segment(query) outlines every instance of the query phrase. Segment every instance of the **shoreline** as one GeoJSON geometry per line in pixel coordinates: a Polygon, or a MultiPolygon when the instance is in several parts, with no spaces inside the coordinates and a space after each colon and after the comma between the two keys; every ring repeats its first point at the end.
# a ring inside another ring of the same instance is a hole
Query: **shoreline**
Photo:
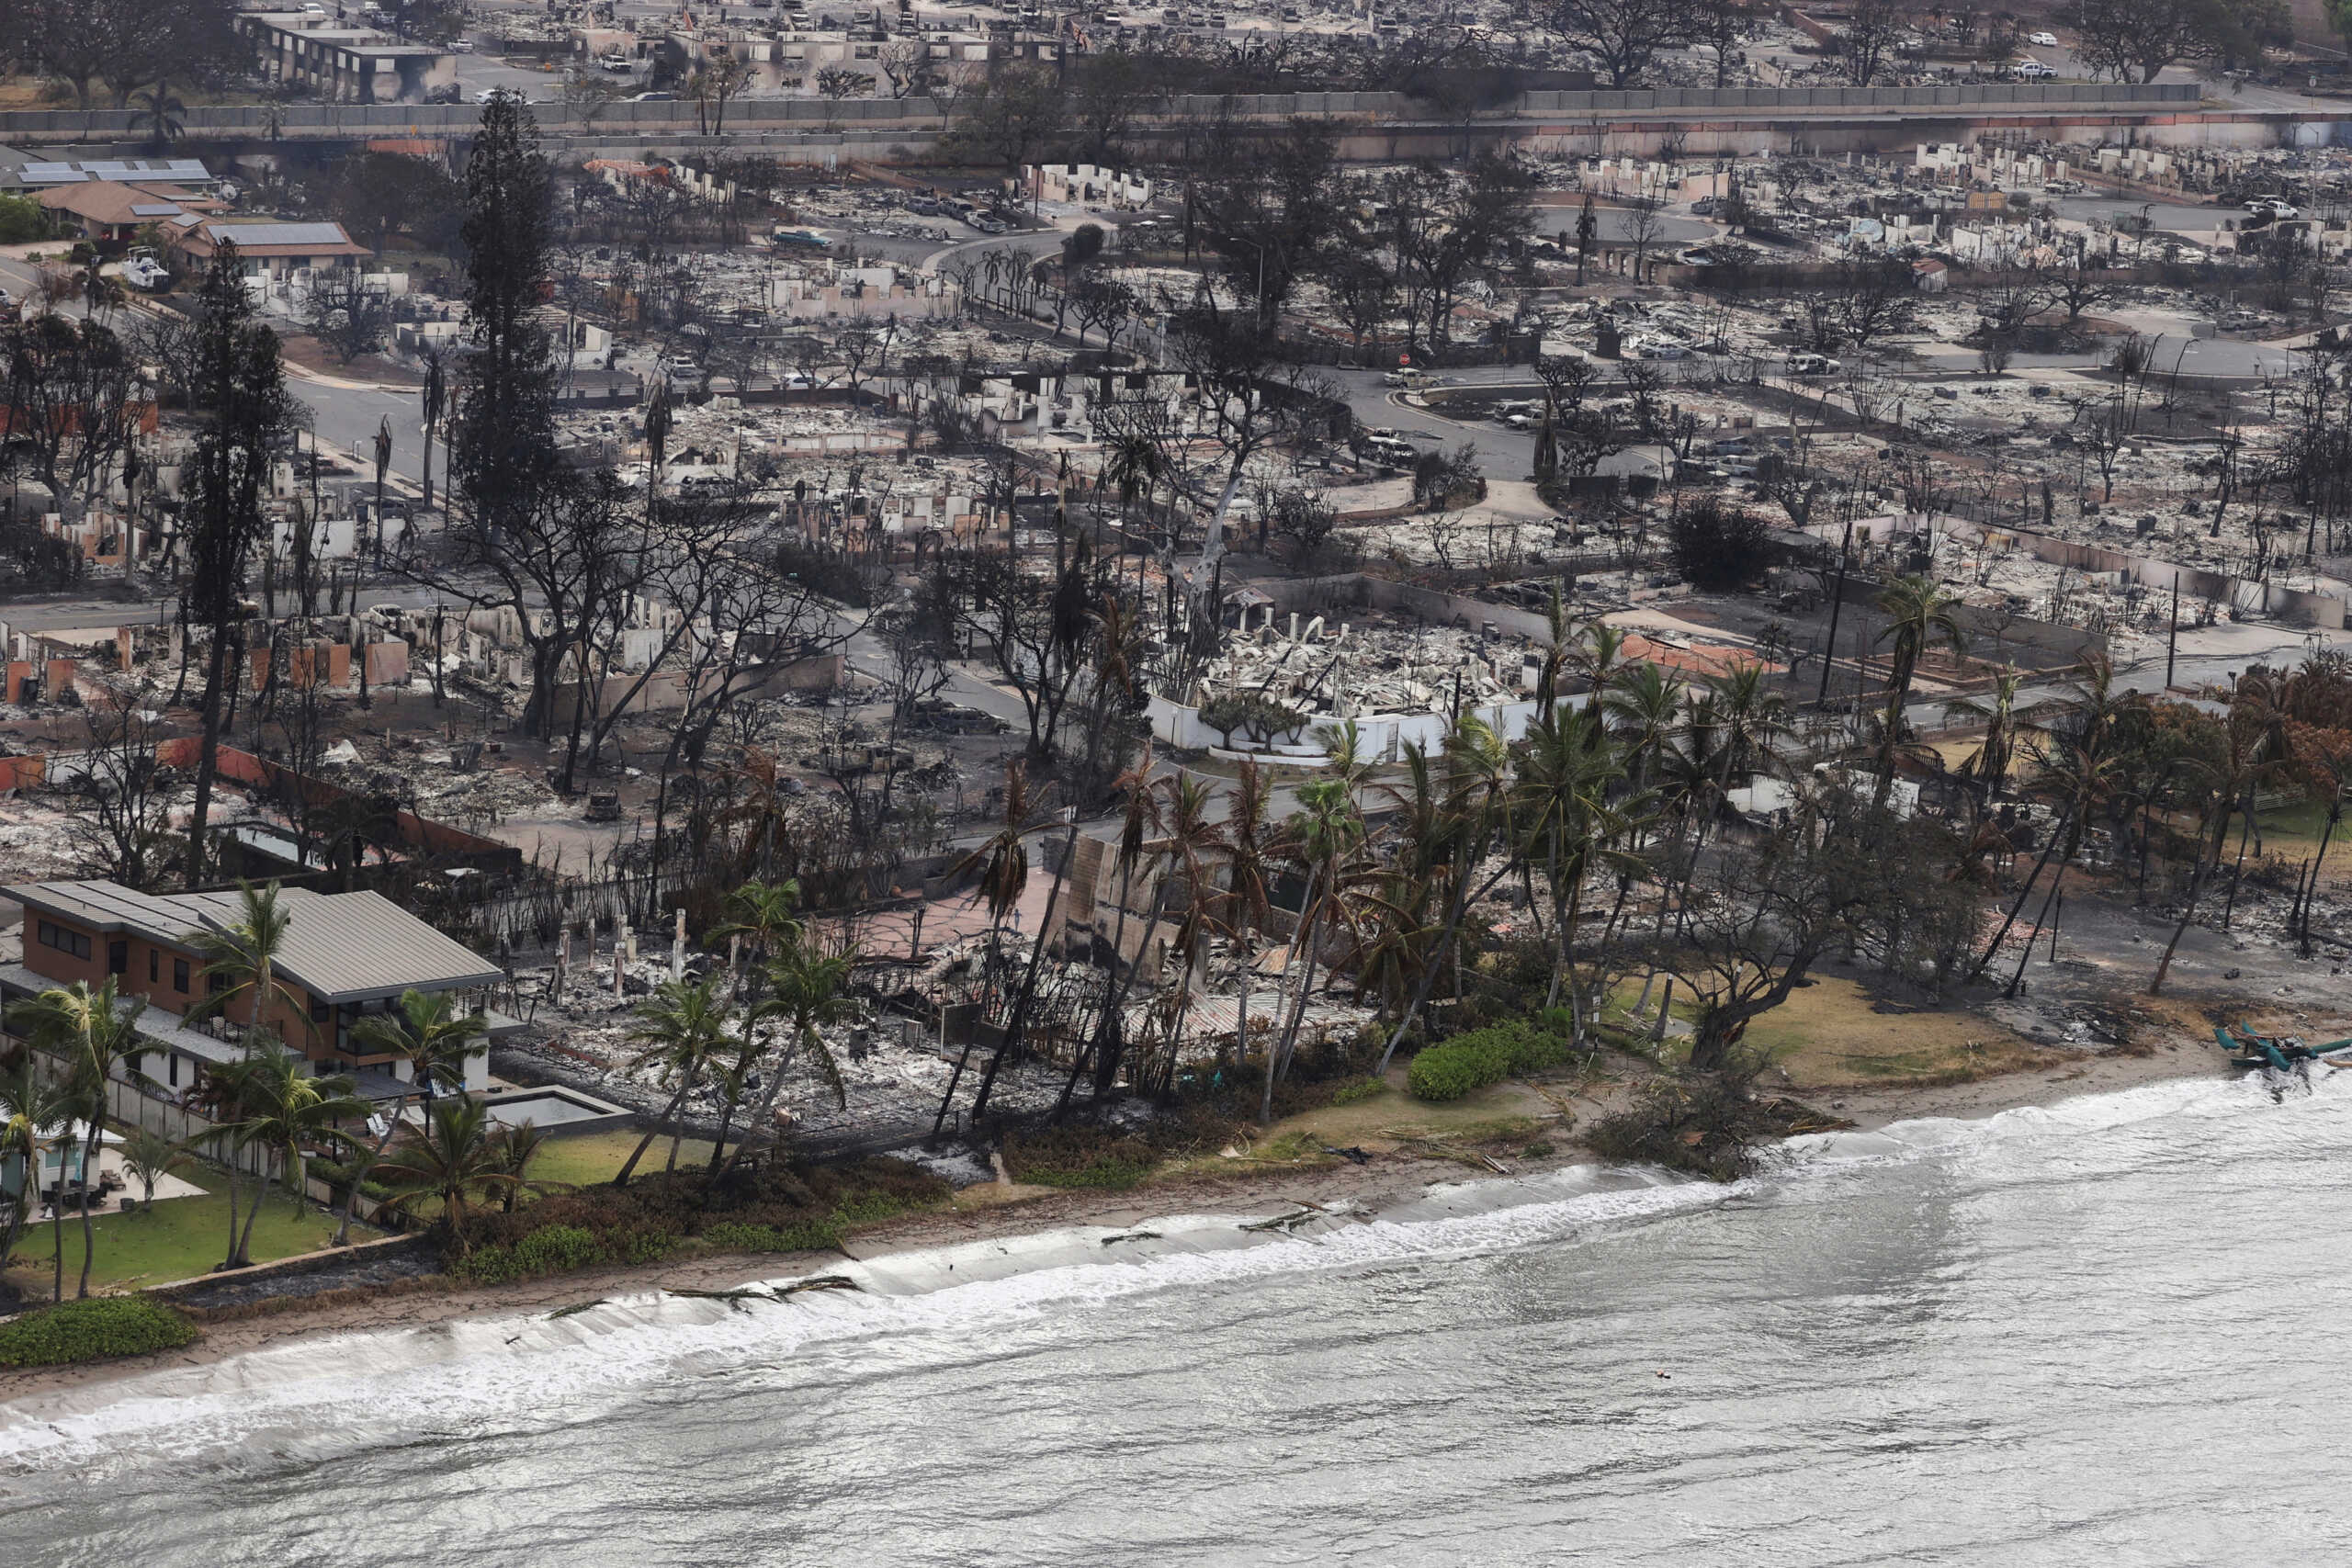
{"type": "MultiPolygon", "coordinates": [[[[718,1291],[759,1279],[820,1272],[840,1257],[863,1261],[994,1238],[1033,1235],[1081,1224],[1125,1228],[1179,1213],[1250,1216],[1271,1204],[1347,1201],[1361,1212],[1419,1200],[1432,1186],[1469,1179],[1504,1180],[1603,1161],[1589,1150],[1574,1145],[1555,1157],[1514,1162],[1509,1176],[1473,1177],[1454,1161],[1386,1155],[1369,1167],[1343,1164],[1276,1171],[1182,1175],[1121,1191],[984,1183],[956,1193],[950,1208],[906,1215],[852,1236],[839,1252],[726,1253],[677,1262],[583,1271],[491,1287],[392,1290],[201,1324],[204,1337],[182,1350],[75,1366],[0,1371],[0,1404],[68,1389],[97,1386],[162,1370],[207,1365],[304,1339],[561,1309],[660,1289],[718,1291]]],[[[2009,1111],[2181,1078],[2223,1077],[2208,1052],[2171,1045],[2144,1055],[2086,1055],[2058,1065],[1937,1087],[1813,1090],[1807,1100],[1870,1132],[1903,1121],[1940,1118],[1974,1121],[2009,1111]]]]}

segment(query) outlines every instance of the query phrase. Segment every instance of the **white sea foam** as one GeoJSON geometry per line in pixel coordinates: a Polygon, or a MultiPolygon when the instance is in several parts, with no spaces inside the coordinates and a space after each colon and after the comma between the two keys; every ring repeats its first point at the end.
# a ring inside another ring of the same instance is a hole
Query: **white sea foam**
{"type": "MultiPolygon", "coordinates": [[[[582,1420],[658,1382],[785,1360],[807,1346],[873,1337],[994,1331],[1040,1314],[1140,1292],[1220,1286],[1297,1271],[1364,1270],[1600,1236],[1758,1191],[1858,1171],[1874,1163],[1935,1158],[2005,1142],[2034,1143],[2172,1119],[2240,1115],[2273,1105],[2258,1082],[2178,1080],[1972,1120],[1928,1119],[1793,1140],[1764,1178],[1726,1188],[1641,1170],[1582,1167],[1526,1178],[1442,1184],[1372,1217],[1315,1216],[1292,1234],[1244,1229],[1247,1215],[1171,1215],[1126,1228],[1079,1227],[981,1241],[827,1269],[856,1280],[858,1292],[808,1292],[777,1303],[741,1303],[640,1292],[555,1320],[539,1315],[474,1318],[421,1327],[340,1334],[0,1404],[0,1461],[27,1486],[40,1472],[208,1459],[225,1464],[326,1457],[358,1447],[514,1420],[582,1420]]],[[[2337,1100],[2352,1089],[2316,1076],[2312,1099],[2337,1100]]]]}

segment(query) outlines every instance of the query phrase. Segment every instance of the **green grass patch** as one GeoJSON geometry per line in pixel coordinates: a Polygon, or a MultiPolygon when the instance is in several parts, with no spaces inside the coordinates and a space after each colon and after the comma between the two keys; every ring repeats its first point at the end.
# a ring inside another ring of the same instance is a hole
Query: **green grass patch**
{"type": "Polygon", "coordinates": [[[1389,1092],[1389,1085],[1383,1079],[1374,1076],[1367,1077],[1343,1085],[1332,1094],[1330,1104],[1344,1105],[1358,1103],[1389,1092]]]}
{"type": "MultiPolygon", "coordinates": [[[[208,1190],[203,1195],[159,1200],[153,1208],[95,1215],[92,1289],[118,1290],[134,1284],[158,1284],[203,1275],[222,1262],[229,1251],[229,1204],[226,1172],[208,1166],[190,1166],[180,1178],[208,1190]]],[[[252,1229],[250,1260],[260,1263],[322,1250],[333,1240],[336,1217],[307,1203],[296,1204],[280,1190],[273,1188],[252,1229]]],[[[40,1224],[18,1237],[9,1279],[29,1294],[46,1294],[57,1255],[52,1225],[40,1224]]],[[[68,1291],[78,1278],[84,1253],[80,1216],[68,1214],[62,1229],[68,1291]]],[[[253,1193],[249,1177],[240,1186],[239,1224],[253,1193]]],[[[354,1235],[366,1240],[379,1233],[355,1223],[354,1235]]]]}
{"type": "MultiPolygon", "coordinates": [[[[530,1166],[529,1177],[535,1180],[579,1186],[609,1181],[616,1175],[643,1134],[628,1129],[613,1129],[592,1134],[550,1136],[530,1166]]],[[[678,1156],[681,1168],[707,1166],[712,1148],[708,1140],[686,1139],[678,1156]]],[[[657,1138],[638,1166],[638,1175],[660,1171],[668,1160],[668,1139],[657,1138]]]]}
{"type": "Polygon", "coordinates": [[[187,1346],[198,1337],[198,1330],[182,1314],[143,1294],[71,1301],[29,1312],[0,1325],[0,1367],[33,1367],[74,1364],[148,1353],[187,1346]]]}

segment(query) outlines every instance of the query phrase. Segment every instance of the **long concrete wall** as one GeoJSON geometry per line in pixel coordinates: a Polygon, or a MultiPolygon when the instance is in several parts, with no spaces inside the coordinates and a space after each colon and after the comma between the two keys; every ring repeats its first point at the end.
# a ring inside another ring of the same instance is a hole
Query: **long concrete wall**
{"type": "MultiPolygon", "coordinates": [[[[1173,130],[1229,118],[1276,120],[1303,116],[1492,130],[1521,121],[1582,118],[1736,118],[1747,120],[1863,114],[1965,118],[1981,113],[2182,110],[2199,101],[2197,84],[1986,84],[1973,86],[1767,89],[1651,89],[1528,92],[1508,107],[1450,119],[1407,95],[1383,92],[1179,96],[1159,101],[1142,117],[1146,123],[1173,130]]],[[[480,108],[473,105],[381,105],[203,106],[185,111],[188,141],[467,135],[479,123],[480,108]]],[[[931,99],[827,101],[807,97],[739,100],[725,109],[728,138],[836,133],[845,138],[936,134],[948,122],[947,107],[931,99]]],[[[610,103],[583,117],[552,102],[533,105],[544,129],[568,135],[628,139],[639,133],[695,136],[701,125],[690,102],[610,103]]],[[[0,144],[117,141],[141,134],[132,110],[96,109],[0,111],[0,144]]]]}

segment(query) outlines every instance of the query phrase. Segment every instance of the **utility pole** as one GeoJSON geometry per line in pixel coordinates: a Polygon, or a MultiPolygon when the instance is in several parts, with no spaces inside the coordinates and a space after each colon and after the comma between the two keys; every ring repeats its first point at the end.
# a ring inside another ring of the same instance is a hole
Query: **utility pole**
{"type": "Polygon", "coordinates": [[[2177,569],[2172,587],[2172,602],[2167,643],[2167,670],[2165,685],[2168,691],[2174,683],[2179,592],[2179,574],[2177,569]]]}
{"type": "Polygon", "coordinates": [[[1849,507],[1839,552],[1838,572],[1833,602],[1832,615],[1826,639],[1823,669],[1816,704],[1826,703],[1835,655],[1836,639],[1841,612],[1854,520],[1849,507]]]}

